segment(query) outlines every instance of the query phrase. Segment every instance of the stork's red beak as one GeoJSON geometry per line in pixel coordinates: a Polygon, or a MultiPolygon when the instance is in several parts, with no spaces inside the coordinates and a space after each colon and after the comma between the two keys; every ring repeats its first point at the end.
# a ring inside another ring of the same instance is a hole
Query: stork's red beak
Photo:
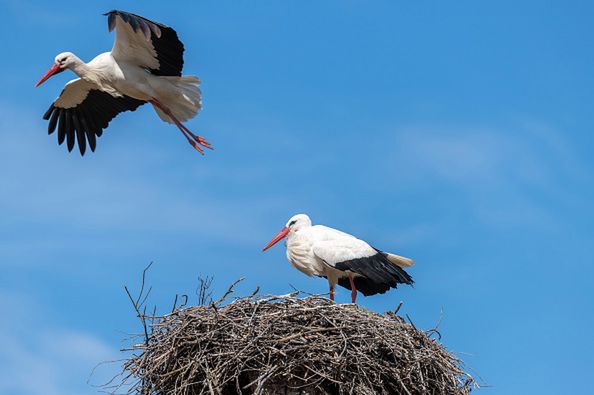
{"type": "Polygon", "coordinates": [[[35,87],[37,87],[48,79],[52,76],[61,72],[64,71],[58,64],[54,64],[41,78],[36,84],[35,87]]]}
{"type": "Polygon", "coordinates": [[[275,244],[281,240],[286,237],[289,232],[289,228],[285,227],[264,247],[262,251],[264,251],[271,247],[275,244]]]}

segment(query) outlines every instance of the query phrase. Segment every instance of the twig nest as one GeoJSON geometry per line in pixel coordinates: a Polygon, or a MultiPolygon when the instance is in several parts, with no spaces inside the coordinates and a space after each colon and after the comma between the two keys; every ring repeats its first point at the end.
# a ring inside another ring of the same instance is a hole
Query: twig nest
{"type": "Polygon", "coordinates": [[[226,305],[222,300],[208,305],[178,309],[167,315],[147,318],[150,332],[146,343],[135,347],[136,352],[124,365],[125,373],[135,380],[131,392],[146,394],[301,394],[468,394],[475,385],[473,378],[462,370],[461,361],[449,352],[427,332],[420,330],[393,313],[378,314],[355,305],[340,305],[318,296],[299,298],[294,294],[282,296],[254,295],[236,299],[226,305]]]}

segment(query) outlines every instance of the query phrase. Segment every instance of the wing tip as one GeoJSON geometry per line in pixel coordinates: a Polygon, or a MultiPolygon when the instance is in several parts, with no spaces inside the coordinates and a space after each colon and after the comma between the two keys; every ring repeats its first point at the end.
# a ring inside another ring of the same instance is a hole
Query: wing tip
{"type": "Polygon", "coordinates": [[[42,117],[42,119],[47,120],[49,120],[51,115],[52,115],[56,108],[53,103],[52,103],[48,109],[44,114],[42,117]]]}
{"type": "Polygon", "coordinates": [[[115,26],[115,20],[117,13],[118,12],[114,10],[107,13],[103,15],[109,16],[108,17],[108,31],[111,32],[114,30],[115,26]]]}
{"type": "Polygon", "coordinates": [[[117,15],[121,17],[123,21],[131,26],[134,32],[141,30],[147,39],[148,40],[150,39],[151,31],[159,38],[162,36],[161,27],[167,28],[167,26],[147,19],[141,16],[124,11],[114,9],[102,15],[108,16],[108,27],[109,33],[115,29],[116,19],[117,15]]]}

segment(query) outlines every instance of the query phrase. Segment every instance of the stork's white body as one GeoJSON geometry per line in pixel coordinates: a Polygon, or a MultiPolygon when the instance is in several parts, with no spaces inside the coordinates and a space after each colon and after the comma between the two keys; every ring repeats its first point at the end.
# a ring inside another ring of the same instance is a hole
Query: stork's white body
{"type": "Polygon", "coordinates": [[[106,52],[99,55],[85,65],[82,69],[82,73],[75,71],[81,78],[90,82],[97,84],[101,89],[114,95],[126,95],[141,100],[147,101],[156,96],[156,92],[152,85],[162,77],[156,77],[136,65],[121,60],[119,61],[114,58],[111,52],[106,52]]]}
{"type": "Polygon", "coordinates": [[[335,229],[321,225],[306,226],[289,233],[286,240],[287,256],[290,263],[297,269],[309,276],[326,276],[330,282],[337,283],[338,279],[349,275],[358,276],[360,275],[349,270],[341,271],[334,268],[331,263],[373,256],[378,252],[365,242],[353,236],[335,229]]]}
{"type": "MultiPolygon", "coordinates": [[[[301,213],[291,218],[279,235],[286,238],[286,254],[289,261],[296,269],[309,276],[327,277],[332,294],[336,284],[347,287],[353,291],[353,302],[355,298],[355,292],[353,284],[361,283],[361,291],[367,295],[384,292],[398,283],[412,284],[412,279],[401,269],[415,264],[413,260],[395,254],[387,253],[377,250],[364,241],[344,232],[322,225],[312,225],[311,221],[307,215],[301,213]]],[[[279,240],[278,236],[264,249],[268,248],[279,240]]]]}
{"type": "MultiPolygon", "coordinates": [[[[150,101],[154,99],[167,104],[177,119],[181,121],[186,121],[196,115],[200,108],[200,91],[196,89],[193,95],[188,95],[183,86],[189,81],[197,88],[199,81],[197,77],[189,76],[175,77],[154,75],[138,65],[124,60],[116,59],[111,52],[104,52],[86,64],[75,56],[72,70],[84,81],[115,97],[127,96],[144,101],[150,101]],[[188,107],[190,111],[183,111],[188,107]]],[[[78,98],[70,96],[67,101],[66,98],[58,98],[58,102],[63,104],[65,108],[75,107],[79,103],[78,98]]],[[[164,114],[159,108],[154,107],[160,118],[169,123],[174,123],[172,119],[164,114]]],[[[75,89],[80,96],[86,95],[85,86],[81,85],[75,89]]],[[[80,80],[74,79],[67,84],[74,84],[80,80]]]]}

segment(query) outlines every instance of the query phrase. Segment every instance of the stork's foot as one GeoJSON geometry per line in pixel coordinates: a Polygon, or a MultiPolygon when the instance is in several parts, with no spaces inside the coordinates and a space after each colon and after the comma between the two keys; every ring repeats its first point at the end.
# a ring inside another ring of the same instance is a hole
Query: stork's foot
{"type": "Polygon", "coordinates": [[[207,140],[200,136],[193,133],[184,125],[180,122],[179,123],[178,127],[184,131],[192,138],[194,142],[204,147],[213,150],[215,149],[212,146],[207,140]]]}
{"type": "Polygon", "coordinates": [[[197,137],[197,142],[201,145],[209,149],[214,150],[213,146],[206,140],[203,138],[199,136],[195,136],[196,139],[197,137]]]}
{"type": "Polygon", "coordinates": [[[189,144],[195,149],[202,155],[204,155],[204,151],[196,142],[191,140],[192,139],[187,138],[189,144]]]}

